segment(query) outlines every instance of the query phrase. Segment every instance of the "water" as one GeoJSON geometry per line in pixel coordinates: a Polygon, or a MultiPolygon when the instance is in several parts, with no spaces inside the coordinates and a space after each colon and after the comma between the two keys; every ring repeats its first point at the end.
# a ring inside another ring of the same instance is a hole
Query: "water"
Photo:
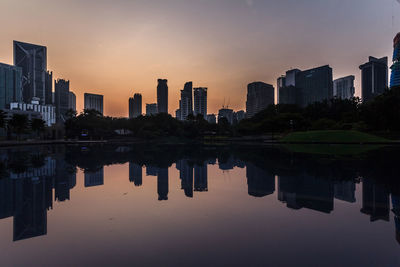
{"type": "Polygon", "coordinates": [[[353,156],[311,155],[290,152],[287,148],[254,146],[210,147],[144,146],[49,146],[0,150],[0,266],[77,266],[99,265],[175,266],[400,266],[400,223],[395,214],[400,215],[399,148],[382,148],[353,156]]]}

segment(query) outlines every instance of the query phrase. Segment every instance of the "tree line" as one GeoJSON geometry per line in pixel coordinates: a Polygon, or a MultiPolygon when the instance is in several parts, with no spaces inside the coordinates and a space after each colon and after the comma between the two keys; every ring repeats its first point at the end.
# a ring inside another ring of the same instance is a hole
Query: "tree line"
{"type": "Polygon", "coordinates": [[[46,128],[46,125],[44,120],[38,118],[34,118],[30,120],[27,115],[23,114],[13,114],[11,118],[8,118],[7,113],[0,109],[0,128],[6,131],[7,139],[13,139],[13,134],[19,141],[24,135],[28,135],[33,136],[37,138],[42,138],[42,135],[46,128]]]}

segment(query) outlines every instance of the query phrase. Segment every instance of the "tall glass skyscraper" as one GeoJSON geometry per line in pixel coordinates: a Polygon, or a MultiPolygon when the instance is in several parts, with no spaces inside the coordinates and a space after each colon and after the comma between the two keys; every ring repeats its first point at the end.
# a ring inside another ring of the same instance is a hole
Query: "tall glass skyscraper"
{"type": "Polygon", "coordinates": [[[393,64],[391,68],[392,71],[391,76],[390,84],[391,88],[400,86],[400,33],[398,33],[394,39],[394,47],[393,60],[393,64]]]}

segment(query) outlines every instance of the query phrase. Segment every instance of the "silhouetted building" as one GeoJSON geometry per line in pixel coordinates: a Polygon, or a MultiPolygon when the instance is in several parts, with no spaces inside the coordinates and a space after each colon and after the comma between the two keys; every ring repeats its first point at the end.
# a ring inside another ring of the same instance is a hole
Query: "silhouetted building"
{"type": "Polygon", "coordinates": [[[14,65],[22,68],[22,83],[23,101],[26,103],[30,103],[33,97],[40,98],[40,104],[45,104],[45,86],[46,82],[47,60],[47,47],[15,41],[13,42],[14,56],[14,65]]]}
{"type": "Polygon", "coordinates": [[[207,88],[200,87],[198,88],[194,88],[194,114],[195,116],[200,115],[202,115],[204,119],[206,119],[207,113],[207,88]]]}
{"type": "Polygon", "coordinates": [[[277,96],[277,103],[280,104],[281,104],[280,101],[280,90],[286,87],[286,77],[284,76],[282,76],[277,79],[277,88],[276,92],[277,96]]]}
{"type": "Polygon", "coordinates": [[[390,84],[391,88],[400,86],[400,33],[398,33],[394,39],[393,43],[394,43],[393,61],[393,65],[391,67],[391,77],[390,84]]]}
{"type": "Polygon", "coordinates": [[[186,120],[188,116],[188,115],[193,114],[193,100],[192,93],[193,89],[193,84],[192,82],[188,82],[184,85],[184,89],[181,92],[181,98],[179,102],[179,114],[177,114],[177,119],[182,120],[186,120]]]}
{"type": "Polygon", "coordinates": [[[387,89],[388,85],[388,58],[384,57],[379,59],[373,57],[369,57],[369,62],[366,63],[360,66],[361,72],[362,101],[367,102],[377,96],[382,94],[387,89]]]}
{"type": "Polygon", "coordinates": [[[351,180],[349,181],[339,181],[335,182],[334,187],[334,197],[337,199],[351,203],[356,203],[355,192],[356,189],[355,182],[351,180]]]}
{"type": "Polygon", "coordinates": [[[214,114],[209,114],[208,113],[207,118],[208,123],[212,124],[216,124],[217,120],[216,119],[216,115],[214,114]]]}
{"type": "Polygon", "coordinates": [[[306,107],[307,105],[312,104],[316,102],[320,102],[324,100],[333,99],[333,80],[332,69],[328,65],[320,67],[296,73],[295,87],[299,89],[301,93],[300,101],[296,104],[302,107],[306,107]]]}
{"type": "Polygon", "coordinates": [[[103,114],[103,95],[93,94],[89,93],[85,93],[84,96],[84,109],[93,110],[95,110],[102,114],[103,114]]]}
{"type": "Polygon", "coordinates": [[[362,183],[362,207],[361,212],[365,214],[370,216],[370,221],[373,222],[379,220],[389,221],[390,204],[389,195],[388,191],[384,187],[384,186],[377,183],[371,179],[363,178],[362,183]]]}
{"type": "Polygon", "coordinates": [[[132,162],[129,162],[129,178],[130,182],[133,182],[135,186],[141,186],[142,184],[142,167],[139,165],[132,162]]]}
{"type": "Polygon", "coordinates": [[[207,165],[206,163],[200,164],[202,165],[196,164],[194,166],[194,191],[199,192],[204,192],[208,191],[208,174],[207,165]]]}
{"type": "Polygon", "coordinates": [[[85,171],[84,173],[85,187],[90,187],[99,186],[104,184],[104,169],[102,166],[99,170],[95,171],[85,171]]]}
{"type": "Polygon", "coordinates": [[[3,109],[9,108],[9,104],[13,102],[22,102],[22,69],[18,67],[0,63],[0,110],[5,110],[3,109]]]}
{"type": "Polygon", "coordinates": [[[63,79],[58,79],[55,83],[55,98],[56,114],[56,118],[57,122],[63,123],[67,120],[66,115],[69,109],[69,81],[67,81],[63,79]]]}
{"type": "Polygon", "coordinates": [[[335,97],[341,99],[351,99],[354,97],[355,91],[354,82],[355,78],[356,77],[351,75],[346,77],[340,78],[333,81],[333,97],[335,97]]]}
{"type": "Polygon", "coordinates": [[[76,111],[76,95],[72,92],[70,90],[69,95],[69,109],[72,109],[70,110],[76,111]]]}
{"type": "Polygon", "coordinates": [[[275,176],[260,168],[251,163],[246,163],[246,173],[248,188],[248,195],[256,197],[263,197],[275,193],[275,176]]]}
{"type": "Polygon", "coordinates": [[[294,104],[298,105],[300,103],[301,99],[301,92],[296,87],[296,77],[297,73],[302,72],[298,69],[293,69],[286,72],[286,75],[279,77],[277,83],[277,91],[278,97],[277,95],[277,100],[279,104],[294,104]]]}
{"type": "Polygon", "coordinates": [[[45,78],[45,104],[48,105],[52,105],[54,104],[53,99],[53,73],[49,71],[46,71],[45,78]]]}
{"type": "Polygon", "coordinates": [[[140,94],[134,94],[134,96],[133,98],[129,98],[129,118],[136,118],[142,115],[142,95],[140,94]]]}
{"type": "Polygon", "coordinates": [[[161,168],[158,170],[157,177],[157,184],[158,200],[162,201],[163,200],[168,200],[169,185],[168,178],[169,180],[168,173],[168,168],[161,168]]]}
{"type": "Polygon", "coordinates": [[[169,82],[165,79],[158,79],[157,94],[157,112],[160,113],[168,113],[168,87],[167,82],[169,82]]]}
{"type": "Polygon", "coordinates": [[[146,104],[146,116],[156,115],[157,113],[157,104],[153,103],[154,104],[146,104]]]}
{"type": "Polygon", "coordinates": [[[234,119],[234,123],[238,123],[242,120],[246,118],[246,114],[245,111],[241,110],[233,113],[235,114],[233,115],[234,119]]]}
{"type": "Polygon", "coordinates": [[[20,114],[28,116],[28,120],[37,119],[41,119],[45,121],[46,126],[51,126],[56,123],[56,108],[52,105],[39,105],[39,99],[33,98],[30,104],[26,103],[16,102],[10,103],[10,110],[5,110],[10,118],[11,118],[13,114],[20,114]]]}
{"type": "Polygon", "coordinates": [[[274,97],[274,88],[272,85],[261,82],[255,82],[248,85],[247,96],[246,109],[247,117],[250,118],[265,109],[270,105],[273,105],[275,100],[274,97]]]}
{"type": "Polygon", "coordinates": [[[231,124],[233,124],[233,119],[234,119],[233,117],[234,113],[233,115],[233,110],[231,109],[225,108],[223,108],[219,110],[218,117],[218,123],[220,123],[220,121],[223,117],[224,118],[231,124]]]}

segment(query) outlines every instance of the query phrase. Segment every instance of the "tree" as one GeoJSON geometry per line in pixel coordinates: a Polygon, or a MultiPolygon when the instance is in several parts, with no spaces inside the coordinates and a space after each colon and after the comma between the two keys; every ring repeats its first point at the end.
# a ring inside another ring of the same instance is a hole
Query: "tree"
{"type": "Polygon", "coordinates": [[[45,121],[44,121],[41,119],[36,119],[36,118],[31,121],[30,126],[31,130],[35,132],[38,136],[45,130],[45,121]]]}
{"type": "Polygon", "coordinates": [[[22,114],[13,114],[12,118],[11,119],[8,124],[11,128],[12,131],[16,134],[18,139],[20,139],[21,134],[25,133],[28,127],[28,125],[29,121],[27,116],[22,114]]]}

